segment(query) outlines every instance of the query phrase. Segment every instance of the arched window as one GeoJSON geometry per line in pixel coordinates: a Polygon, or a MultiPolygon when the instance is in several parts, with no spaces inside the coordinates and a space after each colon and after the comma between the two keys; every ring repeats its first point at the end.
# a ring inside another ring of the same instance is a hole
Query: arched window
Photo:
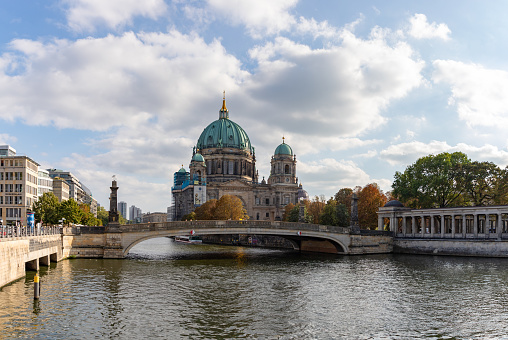
{"type": "Polygon", "coordinates": [[[287,163],[285,166],[285,174],[290,174],[290,167],[287,163]]]}

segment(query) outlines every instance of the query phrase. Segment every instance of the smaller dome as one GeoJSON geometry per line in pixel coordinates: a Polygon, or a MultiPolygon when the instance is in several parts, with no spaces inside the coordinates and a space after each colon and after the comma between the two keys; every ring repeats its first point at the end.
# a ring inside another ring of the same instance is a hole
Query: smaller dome
{"type": "Polygon", "coordinates": [[[205,161],[203,156],[199,153],[197,153],[193,156],[192,161],[200,162],[204,162],[205,161]]]}
{"type": "Polygon", "coordinates": [[[386,207],[404,207],[404,206],[400,201],[396,200],[392,200],[388,202],[383,206],[386,207]]]}
{"type": "Polygon", "coordinates": [[[182,168],[177,172],[180,173],[186,173],[186,171],[183,167],[182,165],[182,168]]]}
{"type": "Polygon", "coordinates": [[[283,143],[278,146],[275,150],[274,155],[293,155],[293,152],[291,147],[287,144],[285,144],[284,137],[283,138],[283,143]]]}

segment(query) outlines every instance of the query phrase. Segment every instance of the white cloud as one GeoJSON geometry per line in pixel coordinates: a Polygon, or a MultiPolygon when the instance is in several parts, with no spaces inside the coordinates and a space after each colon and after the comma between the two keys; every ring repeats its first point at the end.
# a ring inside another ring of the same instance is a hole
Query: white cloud
{"type": "Polygon", "coordinates": [[[8,134],[4,133],[0,133],[0,145],[6,145],[16,143],[18,139],[14,136],[12,136],[8,134]]]}
{"type": "Polygon", "coordinates": [[[413,52],[407,44],[399,43],[392,47],[382,39],[361,40],[349,32],[343,32],[342,37],[342,44],[324,49],[311,49],[306,45],[296,43],[288,39],[280,37],[273,42],[251,49],[250,56],[259,63],[258,71],[244,83],[249,97],[256,98],[259,109],[258,115],[270,122],[271,126],[283,126],[290,132],[301,131],[303,125],[308,135],[331,136],[355,136],[367,130],[379,127],[386,119],[380,114],[393,101],[404,97],[412,90],[422,83],[421,71],[424,65],[422,61],[413,59],[413,52]]]}
{"type": "Polygon", "coordinates": [[[244,25],[251,36],[257,39],[267,35],[275,35],[282,31],[287,31],[295,24],[296,20],[289,12],[296,4],[298,0],[282,0],[276,1],[268,0],[246,1],[224,0],[207,0],[209,9],[217,16],[218,20],[222,20],[233,25],[244,25]]]}
{"type": "Polygon", "coordinates": [[[414,142],[395,144],[388,147],[380,152],[380,158],[385,160],[392,165],[402,165],[406,166],[411,164],[421,157],[431,154],[438,154],[444,152],[463,152],[472,160],[493,162],[499,166],[504,167],[508,165],[508,151],[499,149],[498,147],[488,144],[478,147],[462,143],[452,146],[444,141],[433,141],[426,143],[415,141],[414,142]]]}
{"type": "Polygon", "coordinates": [[[311,195],[319,195],[324,194],[326,198],[333,196],[336,192],[342,188],[355,188],[357,185],[362,187],[370,183],[377,183],[384,192],[389,191],[391,187],[391,181],[387,179],[378,179],[372,178],[363,170],[357,166],[354,162],[345,160],[338,160],[330,158],[326,158],[315,161],[303,162],[299,162],[297,170],[304,188],[311,195]]]}
{"type": "Polygon", "coordinates": [[[74,41],[58,40],[45,44],[29,40],[14,40],[10,47],[21,56],[12,61],[18,69],[18,74],[11,76],[6,73],[0,75],[0,119],[21,119],[28,124],[37,125],[53,124],[60,128],[74,128],[94,130],[106,130],[113,126],[135,126],[154,120],[161,124],[171,123],[173,128],[185,124],[187,112],[197,112],[197,108],[205,99],[215,98],[222,88],[234,89],[248,73],[241,70],[239,61],[227,53],[217,40],[207,44],[200,38],[194,35],[183,35],[174,30],[166,34],[148,33],[137,34],[132,33],[95,39],[91,38],[74,41]]]}
{"type": "Polygon", "coordinates": [[[63,4],[68,7],[66,11],[68,25],[71,30],[79,32],[91,32],[95,31],[97,26],[105,26],[112,29],[116,29],[122,26],[130,24],[135,16],[147,17],[154,20],[164,15],[167,11],[167,7],[164,0],[144,0],[142,1],[136,0],[62,0],[63,4]]]}
{"type": "Polygon", "coordinates": [[[503,70],[489,69],[477,64],[467,64],[462,62],[447,60],[437,60],[433,62],[434,70],[432,77],[433,81],[438,84],[443,83],[450,85],[452,94],[449,99],[449,105],[456,107],[460,119],[464,120],[469,126],[484,126],[491,127],[508,125],[508,94],[508,72],[503,70]]]}
{"type": "Polygon", "coordinates": [[[446,41],[450,39],[451,32],[447,25],[443,23],[439,24],[435,22],[430,23],[427,21],[427,17],[423,14],[416,14],[410,19],[409,35],[417,39],[425,39],[438,38],[446,41]]]}

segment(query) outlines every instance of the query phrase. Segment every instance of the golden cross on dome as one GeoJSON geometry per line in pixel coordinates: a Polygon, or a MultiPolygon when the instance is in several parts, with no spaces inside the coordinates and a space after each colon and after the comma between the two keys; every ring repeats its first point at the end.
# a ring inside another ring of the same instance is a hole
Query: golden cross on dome
{"type": "Polygon", "coordinates": [[[283,138],[283,144],[285,144],[285,137],[283,135],[282,140],[283,138]]]}

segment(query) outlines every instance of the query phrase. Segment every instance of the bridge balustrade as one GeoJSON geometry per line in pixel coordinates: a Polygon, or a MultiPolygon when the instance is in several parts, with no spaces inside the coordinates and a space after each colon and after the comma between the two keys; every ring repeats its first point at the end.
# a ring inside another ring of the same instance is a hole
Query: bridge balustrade
{"type": "Polygon", "coordinates": [[[25,237],[40,236],[61,234],[61,227],[57,226],[46,226],[31,228],[24,226],[10,226],[2,225],[0,228],[0,239],[12,239],[21,237],[25,237]]]}

